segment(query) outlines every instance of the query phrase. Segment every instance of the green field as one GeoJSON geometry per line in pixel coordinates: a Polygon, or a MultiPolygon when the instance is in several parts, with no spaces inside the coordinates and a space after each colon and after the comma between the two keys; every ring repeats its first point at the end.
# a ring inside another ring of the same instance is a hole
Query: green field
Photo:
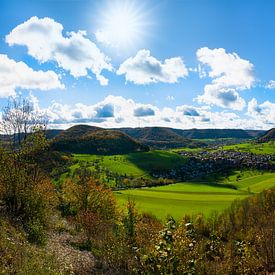
{"type": "Polygon", "coordinates": [[[245,143],[234,145],[223,146],[222,149],[227,150],[231,150],[245,152],[250,152],[256,154],[275,154],[275,144],[274,140],[269,142],[256,144],[252,143],[245,143]]]}
{"type": "Polygon", "coordinates": [[[236,199],[243,199],[250,195],[271,187],[275,186],[275,173],[266,173],[262,174],[250,175],[246,174],[243,179],[230,182],[230,185],[222,182],[220,184],[214,183],[188,182],[173,184],[166,186],[118,191],[115,193],[118,201],[121,206],[124,207],[129,197],[134,200],[138,209],[143,212],[149,212],[161,219],[165,219],[168,214],[172,215],[176,219],[180,219],[185,214],[193,214],[202,213],[207,216],[214,211],[220,211],[226,208],[236,199]]]}
{"type": "MultiPolygon", "coordinates": [[[[190,182],[178,183],[165,186],[148,188],[123,190],[114,192],[119,203],[123,209],[129,197],[135,199],[138,210],[146,212],[150,212],[163,220],[169,213],[177,219],[179,219],[185,214],[192,214],[201,213],[208,215],[214,211],[221,211],[227,207],[236,199],[243,199],[251,194],[259,192],[270,187],[275,186],[275,173],[264,173],[256,170],[238,171],[237,170],[232,172],[224,178],[221,178],[217,175],[211,177],[207,177],[199,182],[190,182]]],[[[101,179],[106,181],[106,174],[113,173],[130,177],[151,179],[150,173],[155,170],[161,170],[174,168],[182,165],[186,162],[186,158],[173,151],[153,150],[155,151],[134,153],[123,155],[113,155],[109,156],[77,154],[72,155],[76,163],[70,167],[70,172],[62,175],[59,181],[63,181],[67,176],[71,176],[76,169],[83,166],[99,173],[101,179]]],[[[275,151],[273,143],[255,144],[246,143],[232,146],[224,146],[223,149],[228,150],[233,150],[248,151],[256,153],[271,153],[275,151]]],[[[109,187],[115,186],[113,180],[108,180],[109,187]]],[[[201,149],[195,149],[192,151],[197,151],[201,149]]]]}
{"type": "MultiPolygon", "coordinates": [[[[186,162],[186,158],[176,153],[168,151],[158,150],[154,150],[156,151],[133,153],[122,155],[103,156],[97,155],[91,155],[75,154],[73,159],[87,163],[88,165],[94,162],[99,162],[100,166],[106,168],[112,172],[124,175],[138,177],[150,177],[149,173],[154,170],[170,169],[181,165],[186,162]]],[[[71,168],[72,170],[80,166],[77,164],[73,166],[71,168]]]]}

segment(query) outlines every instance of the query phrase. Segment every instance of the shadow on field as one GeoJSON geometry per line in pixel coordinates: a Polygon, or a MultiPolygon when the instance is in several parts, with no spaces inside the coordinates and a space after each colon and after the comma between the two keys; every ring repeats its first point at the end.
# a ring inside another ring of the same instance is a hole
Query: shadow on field
{"type": "Polygon", "coordinates": [[[132,153],[127,155],[127,160],[146,172],[150,174],[150,173],[158,171],[168,170],[177,167],[186,163],[186,158],[177,154],[172,152],[162,151],[149,151],[151,152],[136,153],[132,153]]]}

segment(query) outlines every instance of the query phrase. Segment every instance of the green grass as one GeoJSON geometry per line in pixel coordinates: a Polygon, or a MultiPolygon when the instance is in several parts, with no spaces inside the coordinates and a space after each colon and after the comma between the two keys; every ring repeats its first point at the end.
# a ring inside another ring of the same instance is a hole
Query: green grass
{"type": "MultiPolygon", "coordinates": [[[[115,192],[116,196],[121,207],[124,207],[129,196],[136,201],[137,207],[140,211],[150,212],[162,220],[169,214],[173,215],[176,219],[180,219],[184,214],[193,214],[201,212],[207,216],[214,210],[221,211],[227,207],[236,199],[242,199],[253,193],[259,192],[266,188],[275,186],[275,174],[261,172],[253,170],[247,171],[234,171],[225,178],[208,177],[202,182],[189,182],[173,184],[168,186],[127,190],[119,191],[115,192]]],[[[186,162],[186,158],[170,150],[168,151],[155,150],[155,151],[135,153],[124,155],[115,155],[109,156],[74,154],[74,159],[80,161],[69,168],[72,172],[81,165],[84,165],[92,170],[95,170],[95,163],[100,169],[100,173],[103,180],[108,169],[108,171],[122,175],[132,176],[136,178],[150,178],[150,172],[157,170],[170,169],[182,165],[186,162]]],[[[247,143],[233,146],[225,146],[224,149],[245,150],[243,151],[253,150],[253,152],[269,153],[275,151],[271,143],[265,144],[252,144],[247,143]]],[[[63,174],[60,179],[64,180],[67,175],[63,174]]],[[[111,181],[109,186],[113,186],[111,181]]],[[[201,149],[193,149],[196,151],[201,149]]]]}
{"type": "MultiPolygon", "coordinates": [[[[107,171],[116,174],[129,177],[137,178],[152,179],[151,172],[158,170],[166,170],[170,169],[175,168],[182,165],[186,162],[187,158],[176,153],[171,151],[155,150],[154,151],[133,153],[122,155],[111,155],[105,156],[101,155],[79,154],[74,154],[73,159],[79,161],[70,167],[70,173],[65,173],[60,176],[59,180],[55,181],[55,185],[61,185],[67,177],[71,176],[75,170],[81,166],[84,166],[94,172],[96,171],[96,165],[99,169],[100,177],[104,182],[106,179],[106,175],[107,171]]],[[[114,186],[115,182],[109,180],[108,183],[111,187],[114,186]]]]}
{"type": "Polygon", "coordinates": [[[96,155],[90,155],[76,154],[75,156],[74,154],[74,159],[78,159],[77,160],[86,162],[88,164],[92,162],[96,161],[101,165],[99,166],[104,167],[110,170],[111,172],[120,174],[124,175],[125,174],[129,176],[131,175],[137,177],[145,176],[146,173],[136,165],[135,165],[127,160],[127,155],[102,156],[96,155]]]}
{"type": "MultiPolygon", "coordinates": [[[[85,162],[89,165],[91,163],[95,161],[99,162],[100,166],[104,167],[111,171],[111,172],[129,176],[150,178],[149,173],[154,170],[170,169],[181,165],[186,162],[186,158],[176,153],[168,151],[156,150],[155,151],[134,153],[123,155],[104,156],[94,155],[75,154],[74,159],[85,162]]],[[[72,170],[79,166],[78,164],[71,167],[72,170]]]]}
{"type": "Polygon", "coordinates": [[[222,149],[225,150],[231,150],[245,152],[250,152],[256,154],[275,154],[275,144],[274,140],[269,142],[256,144],[252,143],[245,143],[234,145],[223,146],[222,149]]]}
{"type": "Polygon", "coordinates": [[[188,182],[172,184],[167,186],[127,190],[119,191],[115,192],[118,202],[124,208],[129,197],[134,200],[138,209],[143,212],[149,212],[161,219],[165,219],[168,214],[172,215],[174,218],[178,219],[182,218],[184,214],[193,214],[202,213],[207,216],[214,211],[221,211],[228,207],[235,199],[243,199],[250,195],[271,187],[275,186],[275,173],[269,173],[249,175],[248,171],[243,178],[237,181],[230,182],[230,185],[223,182],[218,183],[204,182],[188,182]]]}
{"type": "Polygon", "coordinates": [[[202,151],[216,151],[221,149],[224,150],[230,150],[244,152],[248,152],[256,154],[275,154],[275,144],[274,140],[269,142],[263,143],[256,144],[258,143],[242,143],[238,144],[221,146],[220,149],[202,148],[181,148],[171,149],[172,152],[179,152],[183,151],[188,152],[192,152],[196,153],[202,151]]]}
{"type": "Polygon", "coordinates": [[[195,153],[207,150],[210,150],[207,148],[194,148],[182,147],[184,148],[180,148],[170,149],[171,152],[175,152],[175,153],[184,151],[185,152],[193,152],[195,153]]]}

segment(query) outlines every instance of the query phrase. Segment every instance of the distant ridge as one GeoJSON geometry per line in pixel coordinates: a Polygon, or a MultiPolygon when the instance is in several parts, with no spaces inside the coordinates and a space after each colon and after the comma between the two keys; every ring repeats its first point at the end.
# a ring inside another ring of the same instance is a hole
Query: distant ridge
{"type": "Polygon", "coordinates": [[[160,148],[166,148],[187,147],[201,147],[207,145],[202,142],[193,141],[189,138],[183,136],[175,129],[163,127],[147,127],[143,128],[122,128],[116,129],[123,132],[136,139],[142,143],[149,146],[160,148]]]}
{"type": "MultiPolygon", "coordinates": [[[[175,129],[166,127],[120,128],[106,129],[94,126],[84,125],[76,125],[66,130],[50,129],[46,131],[47,138],[51,140],[52,148],[63,151],[74,152],[111,153],[139,151],[148,150],[148,146],[159,149],[185,147],[202,147],[207,145],[205,139],[238,139],[240,140],[255,139],[259,142],[263,142],[263,140],[274,140],[274,128],[269,131],[257,130],[227,129],[175,129]]],[[[9,136],[5,135],[0,135],[0,139],[4,144],[9,140],[9,136]]]]}
{"type": "Polygon", "coordinates": [[[197,147],[196,141],[191,139],[219,139],[223,138],[234,139],[251,139],[256,138],[266,133],[266,131],[258,130],[252,130],[230,129],[185,129],[187,130],[169,128],[163,127],[146,127],[144,128],[118,128],[116,129],[126,133],[132,137],[148,145],[157,144],[163,144],[167,143],[174,144],[175,146],[182,143],[182,146],[191,146],[197,147]]]}
{"type": "Polygon", "coordinates": [[[52,137],[52,149],[74,153],[117,154],[148,150],[148,146],[161,149],[169,148],[190,147],[202,147],[207,145],[202,139],[255,139],[267,133],[266,131],[258,130],[226,129],[188,129],[186,130],[163,127],[126,128],[105,129],[98,127],[86,125],[77,125],[65,130],[48,130],[47,135],[52,137]]]}
{"type": "Polygon", "coordinates": [[[266,131],[260,130],[252,130],[232,129],[187,129],[189,130],[174,129],[175,132],[182,136],[194,139],[205,139],[226,138],[248,139],[259,137],[265,133],[266,133],[266,131]]]}
{"type": "Polygon", "coordinates": [[[262,136],[257,139],[257,142],[261,142],[259,143],[273,141],[275,140],[275,128],[273,128],[268,131],[262,136]]]}
{"type": "Polygon", "coordinates": [[[124,133],[120,131],[116,130],[109,130],[97,127],[90,126],[86,125],[77,125],[61,132],[56,136],[52,139],[51,146],[54,150],[67,152],[72,153],[102,154],[121,154],[140,151],[146,151],[150,149],[148,147],[143,145],[131,137],[124,133]]]}

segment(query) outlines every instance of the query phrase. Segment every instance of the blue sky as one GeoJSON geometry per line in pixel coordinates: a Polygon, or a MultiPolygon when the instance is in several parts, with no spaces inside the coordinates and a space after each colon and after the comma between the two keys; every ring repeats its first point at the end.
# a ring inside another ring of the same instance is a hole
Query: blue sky
{"type": "Polygon", "coordinates": [[[0,105],[4,106],[10,96],[22,95],[29,98],[33,103],[36,111],[45,112],[49,118],[49,126],[53,128],[66,128],[77,123],[85,123],[105,127],[162,126],[180,128],[234,128],[267,129],[275,127],[275,34],[274,1],[270,0],[261,1],[235,0],[226,1],[210,0],[149,0],[145,1],[129,0],[34,0],[0,0],[0,105]]]}

